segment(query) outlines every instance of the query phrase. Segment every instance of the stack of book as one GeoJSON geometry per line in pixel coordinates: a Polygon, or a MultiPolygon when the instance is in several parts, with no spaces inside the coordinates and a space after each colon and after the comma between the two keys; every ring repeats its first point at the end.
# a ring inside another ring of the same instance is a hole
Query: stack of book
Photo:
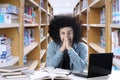
{"type": "Polygon", "coordinates": [[[29,68],[27,67],[21,66],[23,67],[17,66],[10,66],[8,67],[0,68],[0,75],[5,78],[17,78],[22,77],[26,77],[28,76],[21,71],[26,70],[29,68]]]}
{"type": "Polygon", "coordinates": [[[18,12],[19,14],[18,9],[16,6],[9,4],[0,4],[0,23],[18,23],[18,12]]]}
{"type": "Polygon", "coordinates": [[[11,39],[7,37],[3,34],[4,35],[0,35],[0,65],[1,65],[12,59],[13,55],[12,57],[11,44],[12,40],[11,39]]]}

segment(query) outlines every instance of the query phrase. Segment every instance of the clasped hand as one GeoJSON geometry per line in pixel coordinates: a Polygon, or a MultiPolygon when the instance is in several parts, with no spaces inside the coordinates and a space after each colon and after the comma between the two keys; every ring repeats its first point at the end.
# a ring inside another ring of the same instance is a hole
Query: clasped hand
{"type": "Polygon", "coordinates": [[[72,41],[67,38],[64,38],[63,42],[61,46],[60,51],[63,52],[65,50],[70,50],[71,49],[72,41]]]}

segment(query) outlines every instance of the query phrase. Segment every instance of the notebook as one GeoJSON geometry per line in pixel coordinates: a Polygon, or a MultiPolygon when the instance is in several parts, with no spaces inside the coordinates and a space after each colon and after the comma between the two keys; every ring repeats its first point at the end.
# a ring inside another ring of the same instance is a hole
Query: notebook
{"type": "Polygon", "coordinates": [[[72,74],[83,77],[91,78],[92,77],[107,76],[105,75],[111,74],[112,66],[113,57],[113,53],[102,53],[98,54],[97,52],[97,54],[93,53],[94,54],[90,54],[89,63],[88,67],[88,71],[86,73],[82,72],[82,73],[74,71],[72,71],[72,74]]]}

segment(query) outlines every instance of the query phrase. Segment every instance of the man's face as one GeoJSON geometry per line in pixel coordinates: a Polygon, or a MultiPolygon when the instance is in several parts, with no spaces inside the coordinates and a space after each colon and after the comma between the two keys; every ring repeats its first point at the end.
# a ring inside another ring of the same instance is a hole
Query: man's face
{"type": "Polygon", "coordinates": [[[70,27],[63,27],[65,28],[61,28],[59,32],[60,32],[59,35],[60,33],[60,38],[62,42],[66,37],[68,39],[70,44],[72,45],[73,39],[73,29],[70,27]]]}

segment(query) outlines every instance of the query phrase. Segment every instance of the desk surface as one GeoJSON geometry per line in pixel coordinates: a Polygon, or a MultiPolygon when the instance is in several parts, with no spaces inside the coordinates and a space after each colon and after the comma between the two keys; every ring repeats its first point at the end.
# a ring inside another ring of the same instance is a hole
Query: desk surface
{"type": "MultiPolygon", "coordinates": [[[[79,76],[70,75],[68,76],[72,79],[70,80],[82,80],[80,79],[85,80],[120,80],[120,71],[112,71],[112,73],[110,75],[106,76],[99,77],[91,78],[77,77],[79,76]]],[[[41,76],[39,75],[45,75],[39,71],[36,71],[35,74],[31,75],[28,77],[24,78],[20,78],[8,79],[2,78],[0,75],[0,80],[34,80],[36,78],[40,78],[41,76]]]]}

